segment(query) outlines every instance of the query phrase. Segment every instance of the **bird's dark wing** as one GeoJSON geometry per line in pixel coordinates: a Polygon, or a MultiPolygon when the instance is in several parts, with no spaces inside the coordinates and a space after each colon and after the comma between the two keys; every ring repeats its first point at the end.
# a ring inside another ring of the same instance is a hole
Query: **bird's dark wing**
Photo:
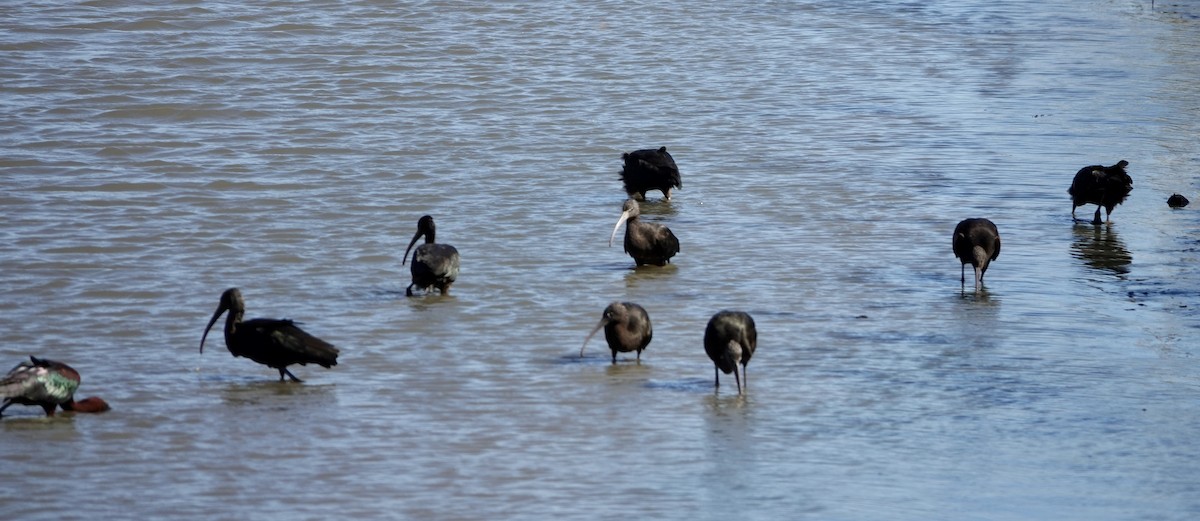
{"type": "MultiPolygon", "coordinates": [[[[327,367],[335,366],[339,350],[332,345],[304,331],[290,319],[254,319],[244,322],[241,326],[248,335],[253,335],[254,342],[260,347],[259,351],[265,357],[279,360],[283,362],[304,364],[312,363],[327,367]]],[[[250,358],[260,362],[259,357],[246,355],[250,358]]]]}
{"type": "Polygon", "coordinates": [[[642,164],[642,166],[661,170],[678,170],[672,156],[663,148],[657,149],[651,149],[637,150],[628,154],[626,158],[627,161],[633,160],[642,164]]]}
{"type": "Polygon", "coordinates": [[[658,251],[664,254],[664,258],[668,258],[677,254],[680,250],[680,242],[670,229],[660,224],[655,231],[655,243],[658,251]]]}
{"type": "Polygon", "coordinates": [[[757,344],[757,335],[756,326],[751,316],[743,313],[743,334],[740,343],[744,346],[743,363],[748,362],[756,350],[757,344]]]}
{"type": "Polygon", "coordinates": [[[8,399],[18,399],[23,403],[60,403],[71,399],[80,382],[78,373],[64,364],[52,361],[31,357],[31,362],[22,362],[12,369],[0,382],[0,397],[8,399]]]}
{"type": "Polygon", "coordinates": [[[648,314],[641,306],[630,306],[631,310],[630,317],[630,330],[644,331],[644,335],[637,349],[643,349],[651,342],[653,334],[652,327],[648,314]]]}
{"type": "Polygon", "coordinates": [[[460,266],[460,257],[456,248],[448,244],[433,243],[420,246],[414,254],[414,261],[412,265],[412,270],[416,276],[419,270],[428,270],[427,275],[437,279],[447,280],[452,282],[457,279],[460,266]]]}
{"type": "Polygon", "coordinates": [[[671,155],[661,148],[635,151],[627,155],[626,165],[638,170],[650,172],[669,179],[674,186],[681,186],[681,180],[677,166],[671,155]]]}
{"type": "Polygon", "coordinates": [[[1068,191],[1069,194],[1081,200],[1088,199],[1091,195],[1091,191],[1100,183],[1105,171],[1105,167],[1101,165],[1091,165],[1082,168],[1077,172],[1068,191]]]}
{"type": "Polygon", "coordinates": [[[8,398],[24,396],[33,387],[37,385],[36,380],[39,368],[32,363],[28,362],[21,362],[6,374],[0,381],[0,398],[8,398]]]}

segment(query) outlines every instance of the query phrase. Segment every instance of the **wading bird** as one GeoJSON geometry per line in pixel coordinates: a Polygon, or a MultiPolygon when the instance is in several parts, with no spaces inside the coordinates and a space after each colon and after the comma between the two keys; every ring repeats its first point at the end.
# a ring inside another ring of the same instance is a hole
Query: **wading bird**
{"type": "Polygon", "coordinates": [[[230,288],[223,293],[218,307],[205,329],[200,345],[201,355],[207,334],[222,313],[229,311],[224,329],[226,346],[234,357],[246,357],[256,362],[278,370],[281,382],[287,377],[296,382],[302,382],[286,368],[294,364],[306,365],[310,363],[329,368],[337,364],[338,348],[300,329],[292,320],[259,318],[243,321],[245,307],[241,292],[236,288],[230,288]]]}
{"type": "Polygon", "coordinates": [[[704,338],[705,351],[714,364],[715,387],[719,387],[719,372],[734,373],[740,395],[744,391],[746,380],[746,367],[756,349],[757,335],[755,324],[751,316],[745,312],[724,310],[715,314],[708,323],[704,338]],[[738,377],[738,364],[742,365],[742,376],[738,377]]]}
{"type": "Polygon", "coordinates": [[[644,149],[622,154],[624,164],[621,175],[627,194],[632,198],[644,200],[646,192],[652,190],[661,190],[667,200],[671,200],[671,188],[682,188],[680,173],[675,162],[664,146],[658,149],[644,149]]]}
{"type": "Polygon", "coordinates": [[[1075,209],[1086,204],[1098,204],[1092,224],[1102,224],[1100,217],[1101,208],[1106,209],[1106,222],[1111,224],[1111,213],[1115,207],[1123,202],[1132,190],[1133,184],[1131,177],[1127,174],[1125,168],[1129,164],[1125,159],[1112,166],[1093,165],[1084,167],[1077,172],[1068,191],[1072,198],[1072,219],[1076,220],[1075,209]]]}
{"type": "Polygon", "coordinates": [[[637,201],[629,199],[624,202],[622,214],[614,227],[609,243],[610,248],[621,225],[626,223],[626,229],[624,239],[624,251],[630,255],[635,261],[637,266],[650,264],[662,266],[670,262],[670,259],[680,251],[679,241],[668,227],[662,224],[642,222],[639,218],[640,210],[637,201]]]}
{"type": "Polygon", "coordinates": [[[996,259],[1000,253],[1001,247],[1001,241],[997,228],[990,220],[982,218],[970,218],[959,222],[954,231],[952,239],[952,248],[955,256],[961,261],[960,272],[960,281],[965,287],[965,265],[970,264],[974,267],[976,292],[980,290],[982,285],[982,279],[991,261],[996,259]]]}
{"type": "Polygon", "coordinates": [[[652,327],[649,316],[643,307],[635,303],[627,302],[613,302],[606,307],[599,322],[587,336],[580,350],[581,358],[588,342],[599,329],[604,328],[606,341],[612,353],[612,363],[616,364],[618,352],[629,352],[636,351],[639,364],[641,353],[652,340],[652,327]]]}
{"type": "Polygon", "coordinates": [[[0,410],[0,415],[10,406],[14,404],[41,406],[48,417],[54,416],[56,408],[61,406],[63,410],[86,413],[104,412],[111,408],[102,398],[91,397],[78,401],[74,401],[74,394],[81,382],[80,373],[64,363],[30,356],[30,361],[18,363],[0,382],[0,395],[4,400],[0,410]]]}
{"type": "Polygon", "coordinates": [[[432,216],[426,215],[419,219],[417,231],[405,252],[402,265],[406,262],[408,253],[421,236],[425,236],[425,243],[417,247],[413,254],[414,258],[411,267],[412,282],[406,289],[406,295],[413,296],[413,287],[426,291],[431,287],[436,287],[443,295],[448,294],[449,287],[456,279],[459,273],[460,259],[458,251],[452,245],[435,243],[435,224],[432,216]]]}

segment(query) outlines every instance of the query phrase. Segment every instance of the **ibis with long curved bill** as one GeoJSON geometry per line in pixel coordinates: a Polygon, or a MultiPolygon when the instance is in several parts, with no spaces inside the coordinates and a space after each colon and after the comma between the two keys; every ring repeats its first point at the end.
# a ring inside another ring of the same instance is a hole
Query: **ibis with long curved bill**
{"type": "Polygon", "coordinates": [[[661,266],[667,264],[680,250],[679,240],[667,226],[661,224],[645,222],[639,219],[640,213],[639,204],[634,199],[629,199],[624,202],[621,216],[614,227],[609,243],[610,248],[622,224],[625,224],[624,249],[635,261],[637,266],[649,264],[661,266]]]}
{"type": "Polygon", "coordinates": [[[961,263],[960,270],[960,283],[965,288],[965,265],[970,264],[974,267],[976,292],[982,290],[983,278],[991,262],[999,257],[1001,249],[1001,240],[996,225],[990,220],[983,218],[969,218],[959,222],[955,227],[952,243],[952,250],[961,263]]]}
{"type": "Polygon", "coordinates": [[[715,314],[708,323],[704,337],[705,351],[714,364],[715,387],[719,387],[719,373],[734,374],[740,395],[746,387],[746,367],[756,349],[757,341],[757,333],[754,321],[749,314],[741,311],[724,310],[715,314]],[[741,365],[742,375],[738,378],[738,365],[741,365]]]}
{"type": "Polygon", "coordinates": [[[426,215],[419,219],[417,230],[404,254],[402,265],[407,261],[408,253],[423,235],[426,242],[418,246],[413,253],[411,272],[412,281],[406,289],[406,295],[412,296],[414,286],[427,292],[431,287],[436,288],[444,295],[448,294],[451,284],[456,281],[460,268],[460,257],[456,248],[448,244],[440,244],[435,242],[436,227],[432,216],[426,215]]]}
{"type": "Polygon", "coordinates": [[[631,302],[612,302],[605,309],[600,320],[588,335],[580,349],[580,357],[582,357],[588,341],[603,327],[606,341],[612,353],[612,363],[616,365],[618,352],[636,352],[640,364],[640,354],[652,340],[652,326],[647,312],[642,306],[631,302]]]}
{"type": "Polygon", "coordinates": [[[243,357],[278,370],[281,382],[287,377],[296,382],[302,382],[286,368],[295,364],[306,365],[311,363],[327,368],[337,365],[338,348],[304,331],[293,320],[259,318],[243,321],[245,306],[239,288],[230,288],[222,294],[219,305],[205,329],[200,345],[200,352],[203,353],[204,342],[210,329],[222,314],[228,311],[224,329],[225,342],[230,353],[235,357],[243,357]]]}

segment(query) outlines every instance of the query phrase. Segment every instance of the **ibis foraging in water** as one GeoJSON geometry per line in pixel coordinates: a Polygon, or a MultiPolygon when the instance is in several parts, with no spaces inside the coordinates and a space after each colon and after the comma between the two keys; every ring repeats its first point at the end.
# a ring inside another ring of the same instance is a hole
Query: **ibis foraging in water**
{"type": "Polygon", "coordinates": [[[952,242],[952,248],[955,255],[961,261],[960,272],[960,281],[965,287],[965,265],[970,264],[974,267],[975,277],[975,290],[980,291],[982,284],[982,279],[991,261],[996,259],[1000,253],[1001,247],[1001,240],[997,229],[992,221],[982,218],[970,218],[959,222],[954,231],[952,242]]]}
{"type": "Polygon", "coordinates": [[[604,328],[606,341],[612,353],[612,363],[616,365],[617,353],[636,351],[637,355],[637,360],[640,364],[640,354],[652,340],[652,327],[649,316],[644,308],[636,303],[628,302],[612,302],[605,309],[599,322],[587,336],[580,350],[581,358],[588,342],[599,329],[604,328]]]}
{"type": "Polygon", "coordinates": [[[81,383],[81,377],[77,371],[64,363],[30,356],[30,361],[22,362],[16,366],[0,380],[0,396],[4,401],[0,408],[0,415],[12,404],[35,405],[42,407],[47,417],[54,416],[56,408],[61,406],[63,410],[87,413],[104,412],[111,408],[102,398],[91,397],[76,402],[73,395],[81,383]]]}
{"type": "Polygon", "coordinates": [[[661,190],[667,200],[671,200],[671,189],[682,187],[679,171],[673,159],[664,146],[657,149],[644,149],[622,154],[624,164],[621,174],[625,189],[630,198],[644,200],[646,192],[652,190],[661,190]]]}
{"type": "Polygon", "coordinates": [[[435,243],[435,224],[432,216],[426,215],[419,219],[417,231],[405,252],[402,265],[406,262],[408,253],[421,237],[425,236],[425,243],[417,247],[413,254],[414,258],[411,267],[412,282],[406,289],[406,296],[413,296],[413,286],[426,291],[431,287],[436,287],[443,295],[448,294],[449,287],[456,279],[459,273],[460,259],[458,251],[452,245],[435,243]]]}
{"type": "Polygon", "coordinates": [[[278,370],[281,383],[287,376],[294,382],[302,382],[286,368],[294,364],[306,365],[310,363],[329,368],[337,364],[338,348],[302,330],[292,320],[259,318],[243,321],[245,307],[241,292],[236,288],[230,288],[222,294],[219,305],[205,329],[200,345],[201,355],[207,334],[222,313],[229,311],[224,329],[225,342],[230,353],[235,357],[246,357],[256,362],[278,370]]]}
{"type": "Polygon", "coordinates": [[[624,251],[630,255],[635,261],[637,266],[649,264],[662,266],[670,262],[670,259],[680,251],[679,241],[669,228],[662,224],[642,222],[639,218],[640,213],[639,204],[634,199],[627,199],[623,205],[623,211],[613,230],[609,243],[610,248],[621,225],[626,224],[624,240],[624,251]]]}
{"type": "Polygon", "coordinates": [[[1125,159],[1111,166],[1093,165],[1084,167],[1077,172],[1068,191],[1072,198],[1072,219],[1076,220],[1075,209],[1086,204],[1098,204],[1092,224],[1102,224],[1100,217],[1101,207],[1106,210],[1106,222],[1111,224],[1111,213],[1115,207],[1123,202],[1132,190],[1134,184],[1124,168],[1129,164],[1125,159]]]}
{"type": "Polygon", "coordinates": [[[734,373],[740,395],[746,385],[746,367],[756,349],[757,335],[755,324],[751,316],[745,312],[724,310],[715,314],[708,323],[704,337],[705,351],[714,364],[715,387],[719,387],[719,372],[734,373]],[[742,366],[742,375],[738,377],[738,364],[742,366]]]}

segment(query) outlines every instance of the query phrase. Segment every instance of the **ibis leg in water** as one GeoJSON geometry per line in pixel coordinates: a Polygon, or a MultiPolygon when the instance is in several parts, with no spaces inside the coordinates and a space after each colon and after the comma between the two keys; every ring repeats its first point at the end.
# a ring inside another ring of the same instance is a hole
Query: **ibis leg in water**
{"type": "Polygon", "coordinates": [[[640,214],[639,204],[634,199],[629,199],[624,202],[621,216],[614,227],[608,246],[611,246],[621,225],[625,223],[624,249],[635,261],[637,267],[648,264],[661,266],[670,263],[670,259],[680,251],[679,241],[669,228],[661,224],[644,222],[639,218],[640,214]]]}
{"type": "Polygon", "coordinates": [[[746,367],[756,349],[757,335],[755,324],[751,316],[745,312],[724,310],[715,314],[708,323],[704,338],[705,351],[714,364],[715,387],[719,387],[719,372],[734,374],[739,394],[744,390],[746,381],[746,367]],[[738,378],[738,365],[741,365],[742,375],[738,378]]]}
{"type": "Polygon", "coordinates": [[[246,357],[253,361],[278,370],[281,382],[287,377],[296,382],[302,381],[288,370],[287,366],[295,364],[306,365],[310,363],[329,368],[337,364],[339,350],[332,345],[304,331],[290,319],[270,319],[260,318],[243,321],[245,307],[240,290],[231,287],[222,294],[219,305],[205,329],[200,345],[201,354],[206,337],[213,325],[224,312],[228,311],[224,332],[226,346],[233,357],[246,357]]]}
{"type": "Polygon", "coordinates": [[[1001,248],[1001,240],[996,226],[992,221],[982,218],[970,218],[959,222],[954,231],[952,243],[952,248],[955,255],[962,263],[960,271],[960,281],[965,288],[965,265],[970,264],[974,267],[975,275],[975,291],[981,291],[983,277],[991,262],[999,256],[1001,248]]]}
{"type": "Polygon", "coordinates": [[[644,308],[636,303],[628,302],[613,302],[606,307],[599,322],[587,336],[580,350],[580,357],[582,357],[587,343],[598,330],[604,329],[606,341],[612,353],[612,363],[616,364],[618,352],[637,352],[637,360],[640,364],[640,354],[652,340],[652,328],[649,316],[644,308]]]}
{"type": "Polygon", "coordinates": [[[432,216],[426,215],[419,219],[417,231],[405,252],[402,266],[407,260],[408,253],[423,235],[426,243],[419,245],[414,252],[411,267],[412,282],[406,289],[406,295],[412,296],[414,286],[425,291],[434,286],[444,295],[448,293],[451,284],[455,282],[459,273],[460,259],[458,251],[452,245],[435,243],[436,228],[432,216]]]}

